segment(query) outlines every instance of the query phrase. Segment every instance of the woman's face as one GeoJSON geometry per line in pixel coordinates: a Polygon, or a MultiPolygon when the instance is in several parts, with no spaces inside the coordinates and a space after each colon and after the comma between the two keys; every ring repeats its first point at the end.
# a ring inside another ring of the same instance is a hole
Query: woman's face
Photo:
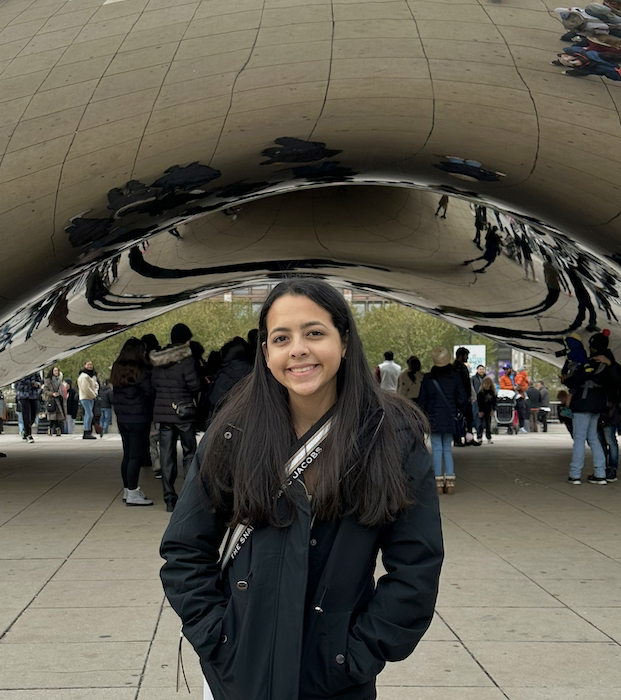
{"type": "Polygon", "coordinates": [[[59,376],[59,369],[56,367],[54,367],[53,370],[53,376],[59,376]]]}
{"type": "Polygon", "coordinates": [[[91,361],[87,361],[84,366],[84,368],[88,370],[92,370],[93,368],[93,364],[91,361]]]}
{"type": "Polygon", "coordinates": [[[333,394],[336,400],[336,376],[346,349],[338,330],[334,325],[328,312],[305,296],[287,294],[277,299],[271,307],[267,315],[267,342],[262,345],[267,366],[276,380],[287,389],[291,398],[315,396],[320,399],[333,394]]]}

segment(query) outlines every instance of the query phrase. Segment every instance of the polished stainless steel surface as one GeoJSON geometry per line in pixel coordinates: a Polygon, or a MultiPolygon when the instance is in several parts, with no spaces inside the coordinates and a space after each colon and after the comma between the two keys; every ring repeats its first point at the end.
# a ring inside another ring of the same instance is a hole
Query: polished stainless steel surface
{"type": "Polygon", "coordinates": [[[613,66],[621,43],[610,8],[590,5],[588,18],[555,11],[556,3],[533,0],[472,1],[230,0],[0,0],[0,383],[6,383],[69,352],[176,305],[249,281],[300,271],[373,289],[550,359],[568,331],[611,327],[614,348],[618,347],[621,203],[618,172],[621,161],[621,84],[613,66]],[[487,260],[462,264],[483,254],[475,245],[474,205],[487,207],[487,223],[498,228],[500,255],[481,273],[487,260]],[[450,195],[446,219],[435,211],[442,194],[450,195]],[[533,269],[523,266],[531,250],[533,269]]]}

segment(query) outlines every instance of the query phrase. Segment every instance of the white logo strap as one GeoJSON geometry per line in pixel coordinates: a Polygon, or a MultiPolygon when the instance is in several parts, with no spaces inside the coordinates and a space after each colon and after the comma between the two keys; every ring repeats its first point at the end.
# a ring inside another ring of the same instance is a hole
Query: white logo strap
{"type": "MultiPolygon", "coordinates": [[[[332,422],[332,417],[286,462],[285,471],[288,478],[287,482],[282,485],[277,495],[278,499],[287,487],[300,477],[303,473],[314,461],[321,452],[320,444],[324,441],[330,429],[332,422]]],[[[235,558],[243,545],[247,540],[254,529],[253,526],[239,523],[230,534],[228,544],[221,560],[221,567],[224,571],[229,561],[235,558]]]]}

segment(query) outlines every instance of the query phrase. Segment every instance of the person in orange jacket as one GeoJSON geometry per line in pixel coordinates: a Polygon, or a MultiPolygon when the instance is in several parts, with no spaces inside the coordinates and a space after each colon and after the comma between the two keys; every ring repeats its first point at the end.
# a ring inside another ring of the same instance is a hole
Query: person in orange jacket
{"type": "Polygon", "coordinates": [[[525,421],[528,414],[527,398],[526,391],[529,386],[528,370],[522,369],[515,374],[515,387],[519,394],[516,404],[519,426],[519,432],[524,433],[528,432],[525,426],[525,421]]]}
{"type": "Polygon", "coordinates": [[[505,373],[501,375],[499,379],[499,388],[506,390],[514,390],[514,385],[512,377],[512,369],[510,365],[507,365],[503,368],[505,373]]]}

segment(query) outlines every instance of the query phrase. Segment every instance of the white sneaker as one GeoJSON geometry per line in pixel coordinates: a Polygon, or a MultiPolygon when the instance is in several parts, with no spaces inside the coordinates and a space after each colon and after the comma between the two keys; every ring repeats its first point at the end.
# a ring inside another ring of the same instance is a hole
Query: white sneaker
{"type": "Polygon", "coordinates": [[[487,440],[487,444],[493,444],[493,442],[491,438],[487,440]]]}
{"type": "Polygon", "coordinates": [[[145,494],[144,494],[140,488],[132,490],[128,489],[127,491],[126,506],[149,506],[153,505],[153,501],[146,498],[145,494]]]}
{"type": "Polygon", "coordinates": [[[518,432],[521,433],[528,433],[528,431],[524,428],[520,428],[518,432]]]}
{"type": "Polygon", "coordinates": [[[123,496],[122,498],[123,502],[126,502],[129,489],[124,487],[123,492],[123,496]]]}

